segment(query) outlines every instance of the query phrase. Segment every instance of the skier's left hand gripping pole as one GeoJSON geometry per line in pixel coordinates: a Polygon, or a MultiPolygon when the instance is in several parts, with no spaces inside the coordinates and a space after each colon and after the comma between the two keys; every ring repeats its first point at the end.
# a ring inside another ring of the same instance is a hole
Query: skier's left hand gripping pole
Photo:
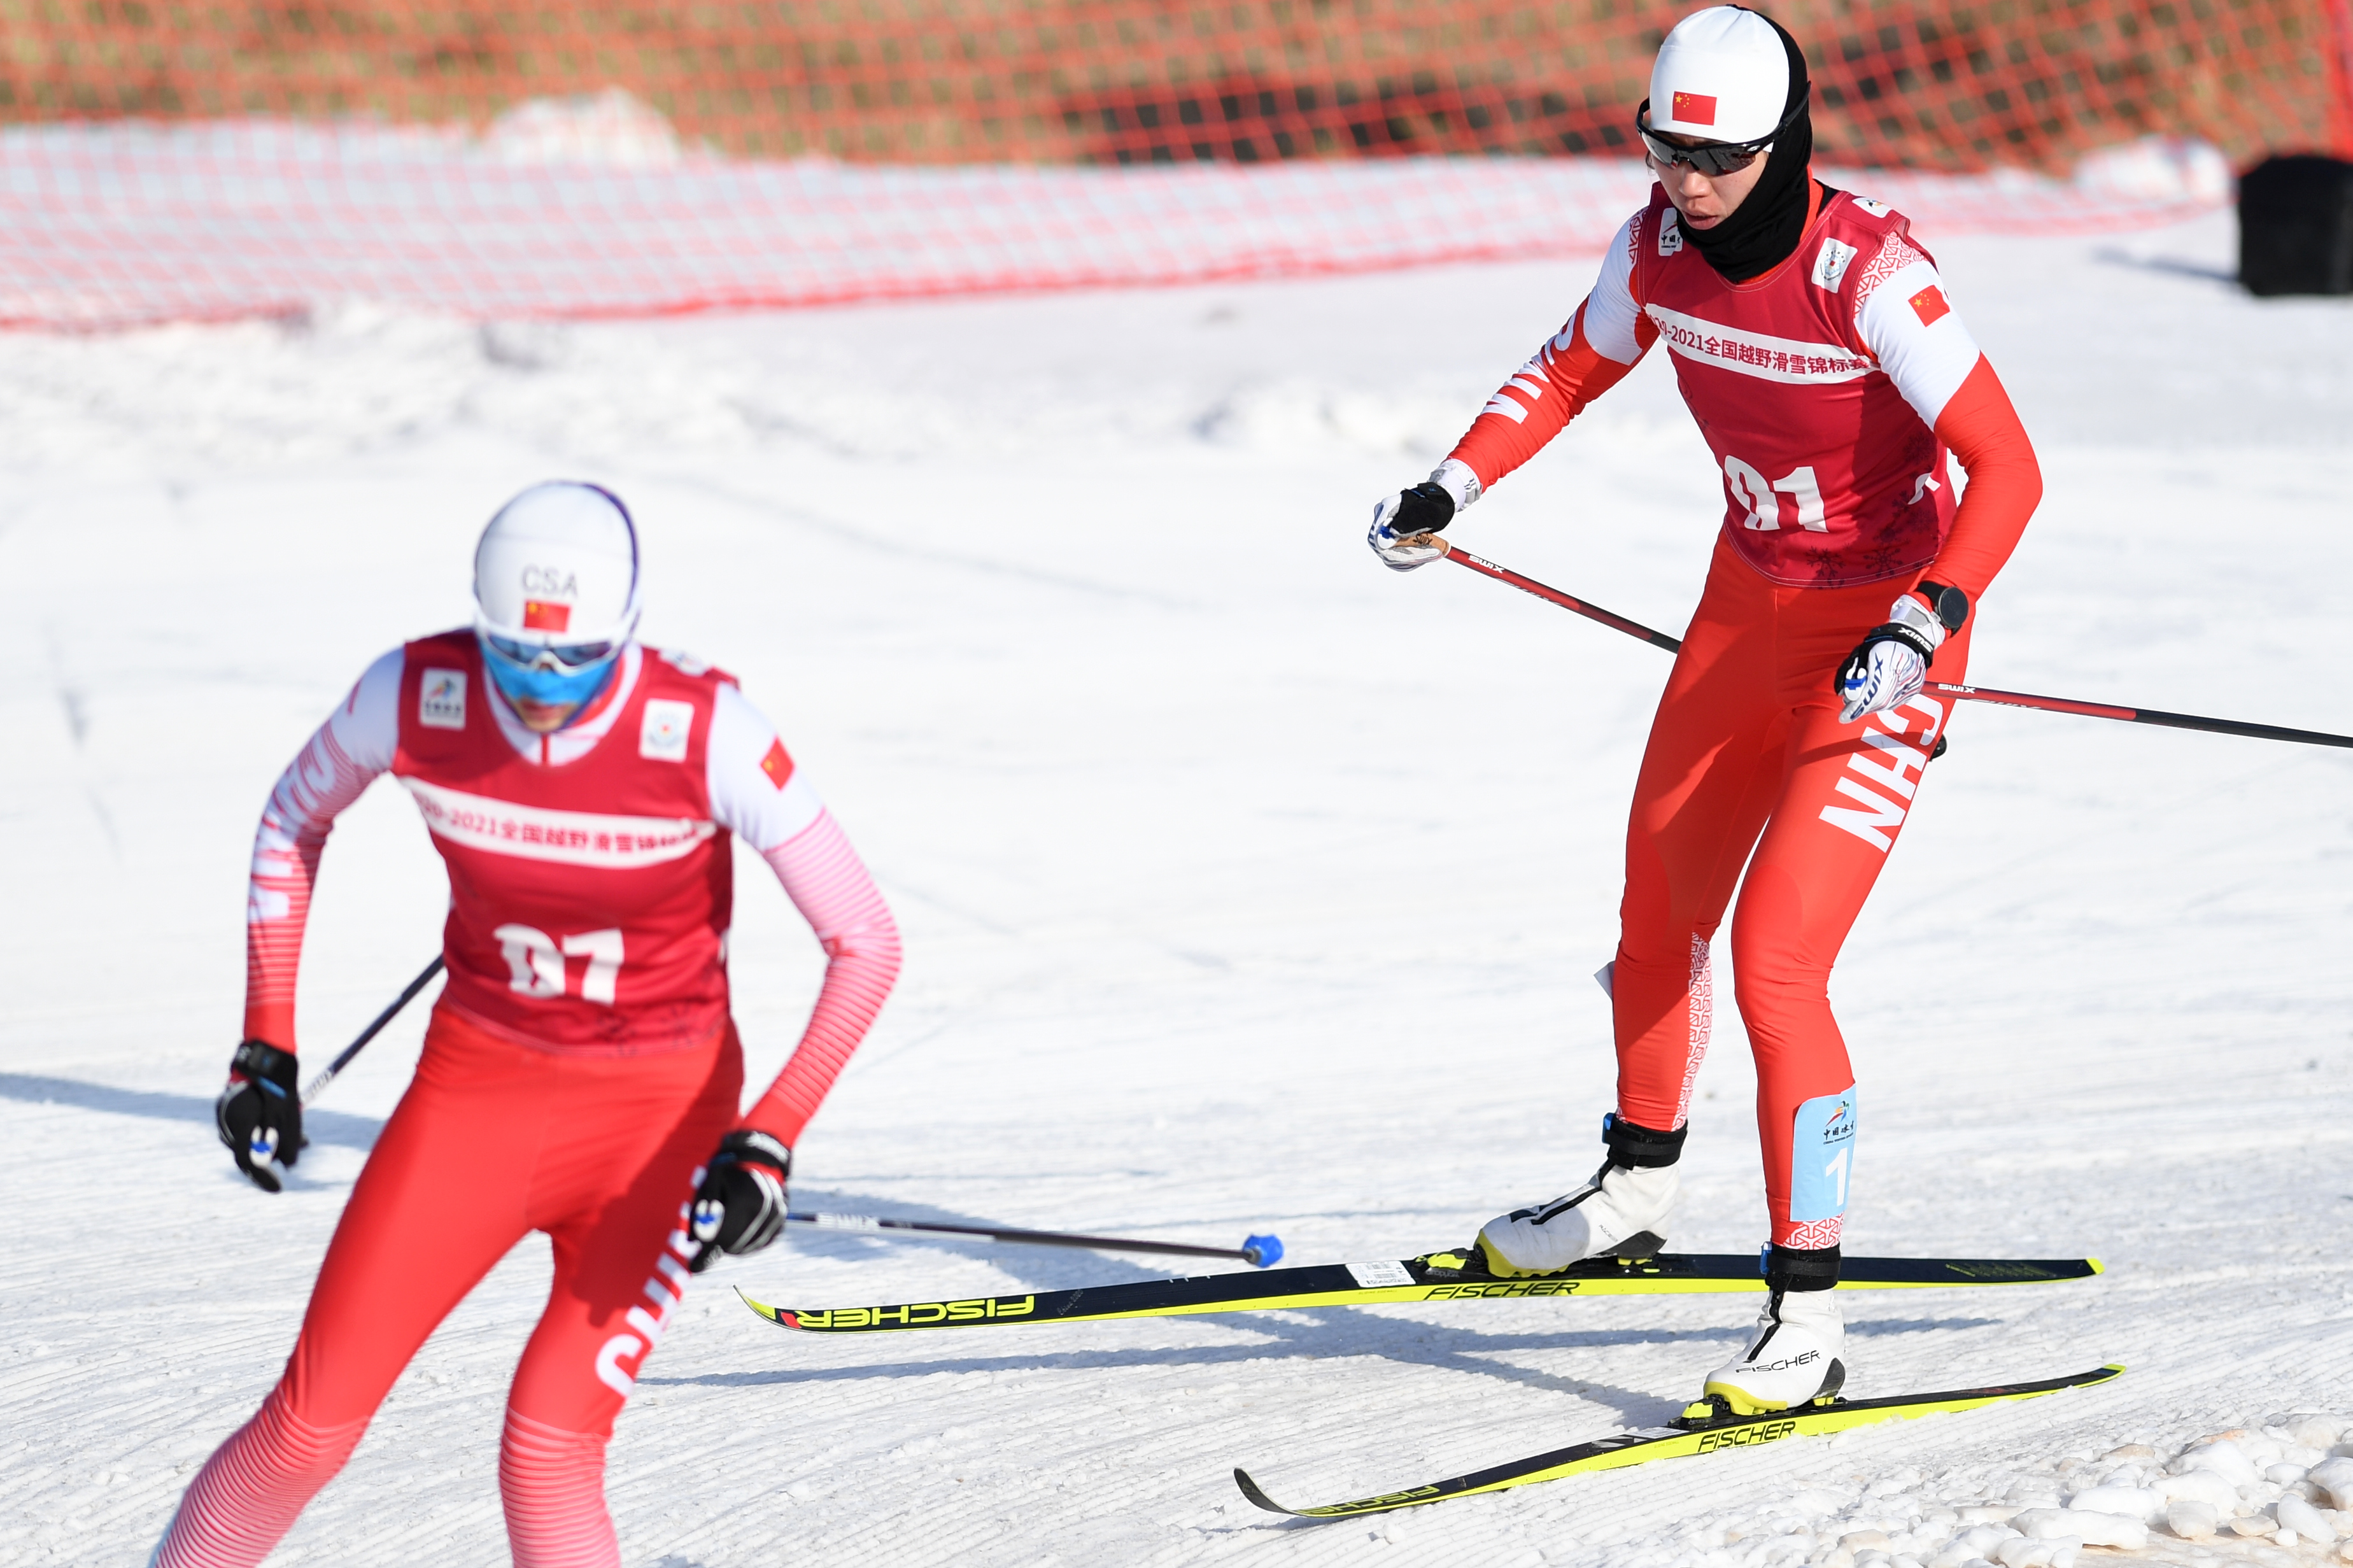
{"type": "MultiPolygon", "coordinates": [[[[1925,690],[1953,698],[2158,726],[2329,747],[2353,748],[2353,736],[2082,700],[1930,681],[1925,690]]],[[[1420,534],[1407,542],[1432,544],[1451,561],[1672,653],[1681,649],[1680,639],[1641,625],[1480,557],[1435,534],[1420,534]]]]}
{"type": "Polygon", "coordinates": [[[352,1060],[444,969],[444,957],[438,953],[376,1017],[302,1089],[301,1100],[306,1106],[312,1102],[352,1060]]]}
{"type": "Polygon", "coordinates": [[[786,1215],[786,1223],[866,1233],[896,1232],[947,1236],[1001,1242],[1109,1251],[1240,1259],[1260,1268],[1271,1268],[1284,1253],[1279,1238],[1271,1235],[1248,1237],[1240,1248],[1226,1248],[1170,1242],[1082,1235],[1016,1228],[969,1226],[864,1215],[795,1212],[786,1215]]]}

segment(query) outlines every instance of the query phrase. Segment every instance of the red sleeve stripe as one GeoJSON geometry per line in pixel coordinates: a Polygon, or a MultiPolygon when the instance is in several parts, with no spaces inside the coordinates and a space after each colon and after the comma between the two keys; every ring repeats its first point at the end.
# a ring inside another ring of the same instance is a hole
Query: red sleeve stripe
{"type": "Polygon", "coordinates": [[[352,760],[333,736],[331,721],[321,727],[279,780],[259,824],[253,852],[248,910],[248,985],[244,1037],[264,1040],[283,1049],[295,1050],[294,1007],[299,959],[322,850],[334,820],[377,776],[352,760]]]}
{"type": "Polygon", "coordinates": [[[1592,348],[1583,330],[1586,306],[1582,305],[1562,333],[1548,342],[1489,401],[1449,457],[1464,463],[1479,477],[1483,490],[1532,457],[1588,405],[1632,369],[1631,364],[1611,360],[1592,348]]]}

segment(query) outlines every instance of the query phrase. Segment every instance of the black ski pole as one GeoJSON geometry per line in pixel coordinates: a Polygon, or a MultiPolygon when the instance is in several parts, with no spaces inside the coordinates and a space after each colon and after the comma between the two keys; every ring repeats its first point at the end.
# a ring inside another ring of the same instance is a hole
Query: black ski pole
{"type": "MultiPolygon", "coordinates": [[[[2101,703],[1929,681],[1924,689],[1953,698],[2167,727],[2329,747],[2353,748],[2353,736],[2101,703]]],[[[1425,534],[1419,539],[1436,545],[1449,560],[1671,652],[1680,650],[1681,640],[1596,606],[1463,550],[1439,536],[1425,534]]]]}
{"type": "Polygon", "coordinates": [[[1271,1235],[1247,1237],[1240,1248],[1226,1248],[1169,1242],[1101,1237],[1005,1227],[977,1227],[865,1215],[792,1212],[786,1214],[786,1223],[865,1233],[890,1231],[951,1236],[1003,1242],[1113,1251],[1240,1259],[1260,1268],[1270,1268],[1282,1258],[1283,1250],[1279,1238],[1271,1235]]]}
{"type": "Polygon", "coordinates": [[[301,1100],[306,1106],[315,1100],[321,1092],[444,968],[444,958],[438,953],[428,964],[366,1028],[302,1089],[301,1100]]]}

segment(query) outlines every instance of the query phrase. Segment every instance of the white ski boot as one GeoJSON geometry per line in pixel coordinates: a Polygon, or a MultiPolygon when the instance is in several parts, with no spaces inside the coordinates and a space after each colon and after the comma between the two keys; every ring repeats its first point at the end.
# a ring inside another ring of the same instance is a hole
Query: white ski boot
{"type": "Polygon", "coordinates": [[[1601,1257],[1649,1258],[1662,1248],[1679,1189],[1676,1162],[1686,1130],[1662,1133],[1636,1126],[1612,1115],[1603,1125],[1611,1156],[1587,1184],[1549,1202],[1515,1210],[1490,1221],[1481,1231],[1476,1245],[1489,1273],[1503,1278],[1550,1273],[1588,1258],[1601,1257]]]}
{"type": "Polygon", "coordinates": [[[1700,1411],[1720,1404],[1717,1414],[1749,1415],[1794,1408],[1837,1394],[1844,1382],[1842,1311],[1832,1289],[1774,1289],[1742,1354],[1707,1378],[1700,1411]]]}

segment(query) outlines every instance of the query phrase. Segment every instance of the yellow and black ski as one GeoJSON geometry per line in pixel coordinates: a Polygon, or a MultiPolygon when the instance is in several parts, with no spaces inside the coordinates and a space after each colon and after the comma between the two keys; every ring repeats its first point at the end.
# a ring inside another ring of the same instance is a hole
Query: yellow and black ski
{"type": "MultiPolygon", "coordinates": [[[[752,1310],[779,1327],[807,1332],[841,1333],[1098,1321],[1314,1307],[1608,1295],[1762,1291],[1766,1287],[1756,1255],[1662,1255],[1642,1259],[1592,1259],[1553,1273],[1502,1279],[1485,1273],[1475,1253],[1436,1253],[1415,1258],[1156,1279],[1092,1288],[945,1300],[818,1309],[772,1306],[744,1296],[752,1310]]],[[[2090,1278],[2103,1271],[2097,1259],[1849,1258],[1841,1261],[1841,1289],[1914,1289],[2046,1283],[2090,1278]]]]}
{"type": "Polygon", "coordinates": [[[1724,1453],[1803,1435],[1827,1434],[1877,1422],[1966,1410],[2105,1384],[2124,1373],[2123,1365],[2112,1363],[2087,1372],[2038,1382],[1857,1401],[1833,1400],[1794,1409],[1748,1416],[1690,1417],[1668,1426],[1630,1430],[1444,1480],[1350,1501],[1295,1510],[1275,1502],[1240,1468],[1233,1474],[1248,1500],[1268,1511],[1314,1520],[1361,1517],[1467,1495],[1502,1490],[1585,1472],[1628,1467],[1667,1458],[1724,1453]]]}

